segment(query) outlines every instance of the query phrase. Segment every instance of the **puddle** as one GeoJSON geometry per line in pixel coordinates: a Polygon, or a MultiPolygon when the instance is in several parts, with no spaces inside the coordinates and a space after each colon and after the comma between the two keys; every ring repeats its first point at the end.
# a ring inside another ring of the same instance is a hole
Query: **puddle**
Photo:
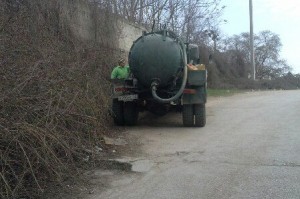
{"type": "Polygon", "coordinates": [[[97,166],[101,168],[102,169],[113,170],[130,171],[131,171],[132,167],[132,164],[128,162],[121,162],[117,160],[100,160],[99,162],[98,160],[97,166]]]}
{"type": "Polygon", "coordinates": [[[116,170],[129,171],[142,173],[150,171],[153,166],[154,166],[154,162],[150,160],[144,159],[146,160],[139,160],[127,158],[122,159],[104,160],[99,161],[98,166],[103,169],[112,170],[116,170]]]}

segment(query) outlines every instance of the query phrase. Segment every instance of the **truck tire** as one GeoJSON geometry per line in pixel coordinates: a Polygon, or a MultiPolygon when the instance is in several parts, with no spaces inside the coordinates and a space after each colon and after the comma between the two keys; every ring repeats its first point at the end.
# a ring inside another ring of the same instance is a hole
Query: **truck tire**
{"type": "Polygon", "coordinates": [[[112,111],[114,122],[116,125],[120,125],[120,126],[124,125],[124,119],[123,104],[125,104],[121,101],[118,101],[118,99],[113,99],[112,107],[112,111]]]}
{"type": "Polygon", "coordinates": [[[133,101],[129,101],[131,102],[124,102],[124,121],[125,125],[132,126],[137,124],[138,116],[139,112],[137,103],[133,101]]]}
{"type": "Polygon", "coordinates": [[[191,127],[194,126],[194,121],[193,106],[192,104],[185,104],[184,106],[183,104],[182,117],[183,121],[183,125],[187,127],[191,127]]]}
{"type": "Polygon", "coordinates": [[[205,104],[194,104],[194,108],[195,122],[195,126],[198,127],[204,127],[206,123],[206,113],[205,104]]]}

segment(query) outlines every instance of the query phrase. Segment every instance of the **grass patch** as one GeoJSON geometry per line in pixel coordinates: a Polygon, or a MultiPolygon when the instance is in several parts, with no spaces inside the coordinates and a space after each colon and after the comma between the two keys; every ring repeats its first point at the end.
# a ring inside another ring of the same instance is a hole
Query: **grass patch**
{"type": "Polygon", "coordinates": [[[208,89],[207,92],[208,96],[213,97],[231,96],[235,94],[244,92],[243,90],[233,89],[208,89]]]}

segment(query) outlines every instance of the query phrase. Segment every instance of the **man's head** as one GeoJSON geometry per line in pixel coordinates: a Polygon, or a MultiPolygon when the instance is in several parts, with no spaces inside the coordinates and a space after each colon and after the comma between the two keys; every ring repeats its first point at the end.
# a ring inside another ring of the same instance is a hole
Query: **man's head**
{"type": "Polygon", "coordinates": [[[125,59],[121,58],[121,60],[120,58],[118,62],[119,66],[124,67],[125,65],[125,59]]]}

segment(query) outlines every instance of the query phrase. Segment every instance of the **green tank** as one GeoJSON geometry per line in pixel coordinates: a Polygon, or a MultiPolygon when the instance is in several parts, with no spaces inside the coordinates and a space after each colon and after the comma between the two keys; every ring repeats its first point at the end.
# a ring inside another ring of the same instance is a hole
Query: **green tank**
{"type": "Polygon", "coordinates": [[[114,86],[114,93],[112,103],[112,114],[114,121],[117,125],[133,125],[137,124],[139,112],[148,111],[160,116],[164,115],[172,111],[182,111],[182,120],[184,126],[197,127],[201,127],[205,126],[206,120],[205,106],[206,100],[206,79],[207,75],[205,67],[197,68],[196,66],[200,64],[199,47],[193,44],[185,43],[173,32],[165,29],[149,33],[145,33],[134,42],[130,50],[129,57],[129,63],[132,74],[126,79],[121,79],[113,80],[114,86]]]}
{"type": "Polygon", "coordinates": [[[159,84],[159,87],[167,87],[173,83],[178,76],[182,70],[184,66],[184,60],[183,50],[184,50],[182,46],[176,37],[171,35],[167,32],[162,31],[161,33],[158,32],[145,34],[136,40],[132,46],[129,55],[129,63],[131,71],[134,76],[138,81],[141,84],[145,87],[150,88],[151,84],[155,81],[159,84]]]}

